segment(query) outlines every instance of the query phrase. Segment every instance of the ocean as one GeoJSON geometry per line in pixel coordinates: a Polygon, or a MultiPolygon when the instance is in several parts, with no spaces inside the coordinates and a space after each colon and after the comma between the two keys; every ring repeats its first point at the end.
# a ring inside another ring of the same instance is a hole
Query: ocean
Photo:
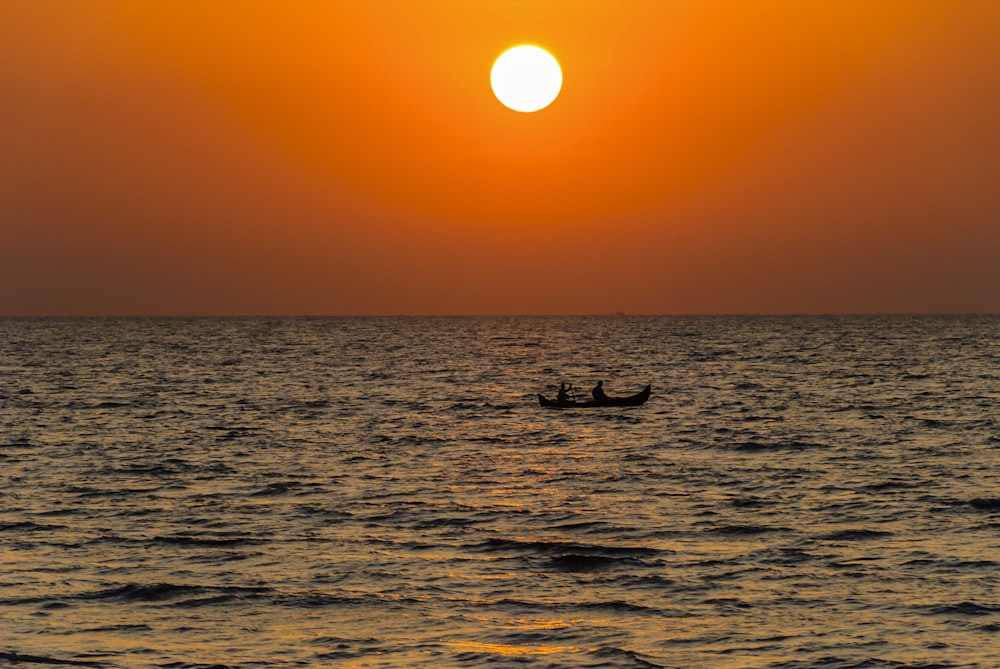
{"type": "Polygon", "coordinates": [[[612,317],[125,319],[0,319],[0,664],[58,662],[86,666],[185,669],[253,667],[450,667],[764,669],[980,669],[1000,666],[1000,316],[721,317],[612,317]],[[644,406],[579,410],[542,409],[536,394],[553,397],[561,381],[583,396],[600,379],[610,395],[629,395],[651,383],[653,395],[644,406]]]}

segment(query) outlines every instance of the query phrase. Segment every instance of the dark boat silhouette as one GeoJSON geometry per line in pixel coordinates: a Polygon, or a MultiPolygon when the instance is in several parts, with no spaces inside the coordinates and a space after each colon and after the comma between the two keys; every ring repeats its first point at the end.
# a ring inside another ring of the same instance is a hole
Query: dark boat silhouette
{"type": "Polygon", "coordinates": [[[588,408],[632,406],[638,406],[644,404],[649,398],[651,391],[651,385],[647,385],[641,392],[630,396],[622,397],[609,397],[601,401],[593,400],[578,401],[572,400],[561,402],[555,400],[551,400],[538,393],[539,402],[541,407],[552,408],[588,408]]]}

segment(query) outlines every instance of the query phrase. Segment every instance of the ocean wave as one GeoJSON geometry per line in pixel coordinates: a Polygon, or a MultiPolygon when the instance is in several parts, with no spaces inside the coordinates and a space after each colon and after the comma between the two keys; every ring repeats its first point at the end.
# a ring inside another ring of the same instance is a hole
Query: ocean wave
{"type": "MultiPolygon", "coordinates": [[[[222,663],[207,663],[176,661],[172,661],[156,665],[162,669],[243,669],[248,665],[244,664],[233,665],[222,663]]],[[[254,664],[262,666],[266,666],[270,663],[264,662],[255,662],[254,664]]]]}
{"type": "Polygon", "coordinates": [[[913,663],[875,658],[867,658],[827,656],[813,659],[784,661],[766,665],[766,669],[967,669],[978,669],[977,665],[959,664],[954,664],[950,662],[917,662],[913,663]]]}
{"type": "Polygon", "coordinates": [[[562,531],[577,532],[581,534],[607,534],[615,536],[619,536],[624,532],[623,528],[601,521],[575,521],[577,522],[557,523],[553,525],[553,529],[557,531],[562,531]]]}
{"type": "Polygon", "coordinates": [[[265,487],[249,494],[250,497],[276,497],[291,494],[298,494],[303,491],[310,491],[323,488],[323,484],[317,483],[310,483],[292,480],[268,483],[265,487]]]}
{"type": "Polygon", "coordinates": [[[981,570],[991,571],[1000,567],[1000,562],[992,560],[965,560],[949,558],[919,558],[904,562],[901,566],[914,567],[928,567],[935,573],[943,574],[961,572],[973,572],[981,570]]]}
{"type": "Polygon", "coordinates": [[[15,448],[19,449],[24,448],[30,448],[34,446],[30,438],[26,436],[22,436],[11,439],[7,439],[6,443],[0,443],[0,448],[15,448]]]}
{"type": "Polygon", "coordinates": [[[508,552],[545,555],[562,554],[575,554],[581,556],[618,558],[623,557],[637,558],[648,557],[654,557],[662,553],[657,549],[639,546],[629,546],[590,544],[586,544],[564,541],[527,541],[495,538],[491,538],[481,543],[468,546],[472,550],[494,553],[499,552],[508,552]]]}
{"type": "Polygon", "coordinates": [[[136,540],[149,545],[156,544],[189,548],[230,548],[240,546],[252,546],[268,543],[269,539],[264,539],[258,536],[241,535],[232,537],[222,536],[207,536],[175,535],[157,536],[147,540],[136,540]]]}
{"type": "Polygon", "coordinates": [[[85,660],[73,658],[57,658],[53,657],[28,654],[22,654],[12,651],[0,652],[0,660],[5,660],[17,664],[25,663],[30,664],[59,665],[94,667],[102,667],[106,665],[103,662],[95,660],[85,660]]]}
{"type": "Polygon", "coordinates": [[[796,440],[791,440],[766,442],[764,441],[749,441],[734,443],[729,445],[730,449],[736,452],[754,453],[767,452],[800,451],[825,448],[825,444],[803,440],[796,440]]]}
{"type": "Polygon", "coordinates": [[[666,665],[656,664],[644,658],[642,653],[619,648],[600,648],[591,652],[595,659],[601,660],[600,664],[588,663],[586,666],[592,669],[666,669],[666,665]]]}
{"type": "Polygon", "coordinates": [[[817,537],[818,540],[835,542],[846,541],[864,541],[890,537],[893,536],[893,532],[863,529],[850,529],[830,533],[817,537]]]}
{"type": "Polygon", "coordinates": [[[716,534],[728,536],[752,536],[780,532],[789,532],[794,531],[790,528],[750,524],[752,525],[728,525],[710,528],[704,531],[712,534],[716,534]]]}
{"type": "Polygon", "coordinates": [[[0,599],[0,603],[11,606],[24,605],[39,605],[46,609],[71,607],[82,602],[141,604],[155,604],[179,606],[193,606],[199,603],[209,603],[216,604],[229,602],[238,599],[243,600],[257,598],[269,595],[274,590],[264,587],[185,585],[165,583],[139,584],[132,583],[66,595],[58,593],[24,597],[12,597],[0,599]]]}
{"type": "Polygon", "coordinates": [[[774,505],[778,503],[778,500],[774,499],[768,499],[752,495],[737,497],[729,500],[729,504],[738,508],[759,508],[774,505]]]}
{"type": "Polygon", "coordinates": [[[1000,512],[1000,498],[992,497],[988,498],[975,498],[969,501],[968,504],[975,509],[990,512],[1000,512]]]}
{"type": "Polygon", "coordinates": [[[139,584],[131,583],[75,595],[72,599],[133,603],[156,604],[171,602],[182,606],[203,603],[217,604],[237,599],[251,599],[274,595],[274,590],[267,587],[185,585],[166,583],[139,584]]]}
{"type": "Polygon", "coordinates": [[[413,528],[419,530],[443,528],[461,528],[479,524],[476,519],[462,516],[452,516],[448,517],[441,517],[413,522],[413,528]]]}
{"type": "Polygon", "coordinates": [[[1000,614],[1000,604],[985,604],[968,601],[952,604],[943,604],[920,608],[930,615],[959,616],[991,616],[1000,614]]]}
{"type": "Polygon", "coordinates": [[[65,525],[57,525],[39,524],[32,521],[27,521],[5,522],[0,521],[0,533],[9,532],[15,534],[41,532],[48,532],[67,529],[65,525]]]}
{"type": "Polygon", "coordinates": [[[724,609],[751,609],[755,606],[736,597],[721,597],[719,598],[709,598],[702,601],[701,604],[718,607],[724,609]]]}
{"type": "Polygon", "coordinates": [[[547,568],[555,571],[568,572],[586,572],[605,571],[623,566],[635,566],[644,565],[643,561],[633,558],[624,558],[599,555],[583,555],[571,553],[565,553],[547,559],[544,563],[547,568]]]}

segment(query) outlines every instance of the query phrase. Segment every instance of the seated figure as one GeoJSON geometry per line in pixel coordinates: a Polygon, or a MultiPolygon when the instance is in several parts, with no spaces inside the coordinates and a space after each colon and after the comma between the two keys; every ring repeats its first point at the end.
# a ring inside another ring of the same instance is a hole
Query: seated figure
{"type": "Polygon", "coordinates": [[[606,401],[608,398],[603,389],[603,381],[599,381],[592,391],[592,395],[595,401],[600,402],[606,401]]]}

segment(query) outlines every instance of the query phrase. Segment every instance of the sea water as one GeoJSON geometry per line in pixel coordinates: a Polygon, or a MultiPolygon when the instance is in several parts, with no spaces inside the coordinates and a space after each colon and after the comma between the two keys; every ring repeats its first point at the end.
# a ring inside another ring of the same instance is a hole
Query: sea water
{"type": "Polygon", "coordinates": [[[24,656],[112,667],[650,667],[731,669],[1000,668],[1000,317],[640,317],[562,318],[12,319],[0,321],[0,663],[24,656]],[[642,407],[575,410],[542,409],[536,397],[567,381],[582,398],[599,379],[610,395],[626,395],[652,384],[652,398],[642,407]]]}

